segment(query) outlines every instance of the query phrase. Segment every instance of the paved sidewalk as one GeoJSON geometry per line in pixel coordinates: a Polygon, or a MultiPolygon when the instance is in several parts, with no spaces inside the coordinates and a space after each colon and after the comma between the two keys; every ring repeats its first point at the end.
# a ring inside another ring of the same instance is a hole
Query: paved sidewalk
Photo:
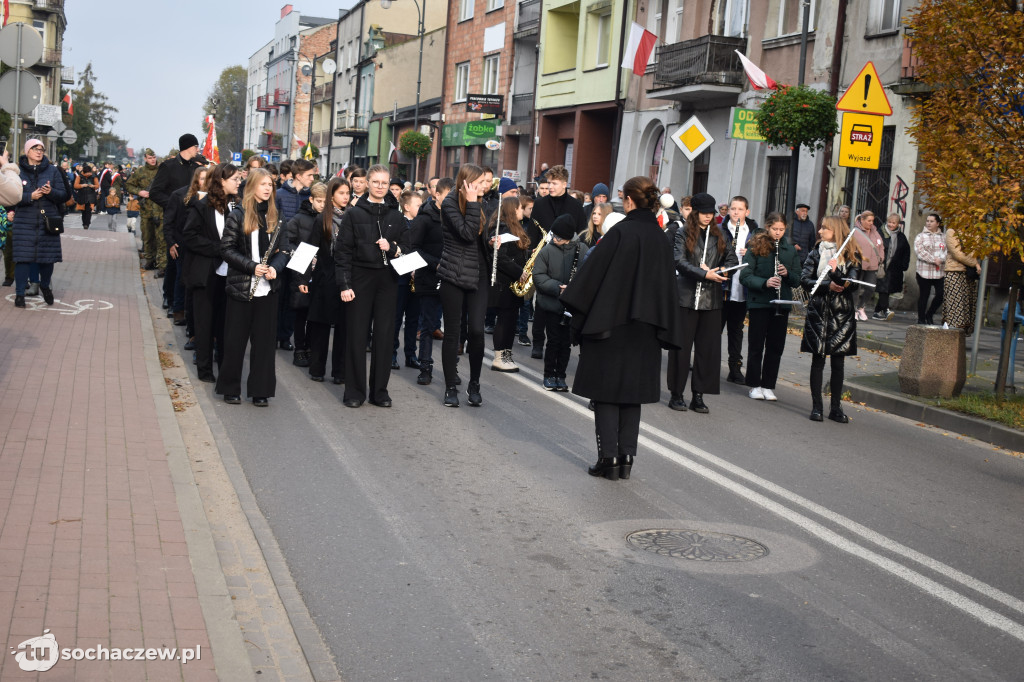
{"type": "MultiPolygon", "coordinates": [[[[158,366],[150,319],[143,300],[134,239],[123,231],[69,229],[62,239],[64,262],[56,266],[53,287],[57,303],[50,308],[39,298],[29,298],[26,310],[13,308],[14,288],[0,288],[0,637],[6,647],[0,659],[0,679],[89,679],[212,680],[239,661],[207,625],[189,551],[197,538],[186,535],[179,506],[182,473],[174,473],[163,435],[174,417],[158,366]],[[82,647],[162,647],[199,649],[197,660],[101,661],[58,660],[48,673],[23,672],[13,652],[23,641],[42,635],[47,628],[60,649],[82,647]]],[[[246,679],[244,670],[227,670],[229,678],[246,679]]]]}

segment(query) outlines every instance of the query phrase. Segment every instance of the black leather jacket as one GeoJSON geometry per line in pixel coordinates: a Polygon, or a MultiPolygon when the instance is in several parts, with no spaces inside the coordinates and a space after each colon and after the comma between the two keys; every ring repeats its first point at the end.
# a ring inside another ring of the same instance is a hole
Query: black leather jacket
{"type": "MultiPolygon", "coordinates": [[[[251,258],[251,236],[244,233],[244,213],[242,207],[236,207],[226,217],[223,235],[221,241],[221,257],[229,265],[226,286],[227,295],[238,301],[248,302],[256,267],[260,262],[251,258]]],[[[265,217],[266,203],[262,207],[260,225],[260,254],[264,254],[273,240],[273,252],[267,263],[276,270],[279,276],[270,282],[272,292],[276,292],[281,281],[280,276],[287,264],[288,258],[282,246],[283,234],[274,239],[273,233],[267,234],[265,217]]],[[[283,231],[283,226],[277,226],[277,230],[283,231]]]]}
{"type": "MultiPolygon", "coordinates": [[[[687,228],[676,231],[674,242],[674,257],[677,275],[677,290],[680,306],[697,310],[709,310],[720,309],[723,304],[723,284],[705,279],[705,270],[701,266],[705,240],[703,232],[699,234],[692,252],[686,250],[686,240],[687,228]],[[697,284],[701,283],[700,300],[695,303],[697,284]]],[[[738,264],[738,258],[727,233],[723,232],[725,243],[725,254],[719,253],[717,239],[713,231],[707,240],[708,253],[703,262],[711,268],[732,267],[738,264]]]]}

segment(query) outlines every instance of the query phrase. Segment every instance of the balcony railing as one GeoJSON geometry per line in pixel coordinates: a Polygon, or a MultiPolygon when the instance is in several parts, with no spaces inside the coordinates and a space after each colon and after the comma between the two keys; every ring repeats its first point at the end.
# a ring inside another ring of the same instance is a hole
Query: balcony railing
{"type": "Polygon", "coordinates": [[[319,148],[326,148],[331,142],[331,131],[317,131],[312,134],[312,143],[319,148]]]}
{"type": "Polygon", "coordinates": [[[536,93],[530,92],[528,93],[514,94],[512,97],[512,107],[510,123],[513,125],[525,123],[529,123],[533,119],[535,94],[536,93]]]}
{"type": "Polygon", "coordinates": [[[260,134],[258,144],[257,146],[261,149],[270,150],[279,150],[283,148],[282,145],[283,135],[279,133],[269,133],[265,132],[260,134]]]}
{"type": "Polygon", "coordinates": [[[63,11],[64,7],[64,0],[35,0],[34,4],[37,9],[56,11],[63,11]]]}
{"type": "Polygon", "coordinates": [[[62,51],[55,49],[44,49],[41,57],[39,63],[44,66],[60,66],[62,59],[62,51]]]}
{"type": "Polygon", "coordinates": [[[914,47],[914,43],[912,37],[905,35],[903,39],[903,49],[902,54],[900,80],[903,82],[911,82],[917,80],[917,68],[920,63],[920,58],[915,54],[914,47]]]}
{"type": "Polygon", "coordinates": [[[334,89],[334,83],[333,80],[315,87],[313,93],[313,102],[318,103],[326,100],[333,99],[334,89]]]}
{"type": "Polygon", "coordinates": [[[674,87],[698,84],[712,84],[742,86],[744,73],[741,61],[734,51],[745,52],[746,39],[722,36],[706,35],[696,39],[657,47],[657,64],[654,74],[654,87],[674,87]]]}
{"type": "Polygon", "coordinates": [[[283,89],[275,89],[273,99],[273,104],[280,106],[285,106],[290,104],[290,91],[283,89]]]}
{"type": "Polygon", "coordinates": [[[278,107],[274,104],[272,95],[261,95],[257,97],[256,106],[257,111],[269,112],[274,110],[278,107]]]}
{"type": "Polygon", "coordinates": [[[368,116],[365,114],[357,114],[353,112],[342,111],[337,114],[334,135],[348,135],[365,133],[367,129],[367,122],[368,116]]]}
{"type": "Polygon", "coordinates": [[[530,31],[536,31],[539,26],[541,7],[541,0],[524,0],[518,4],[516,34],[526,34],[530,31]]]}
{"type": "Polygon", "coordinates": [[[75,84],[75,79],[74,70],[73,66],[62,66],[61,71],[61,84],[75,84]]]}

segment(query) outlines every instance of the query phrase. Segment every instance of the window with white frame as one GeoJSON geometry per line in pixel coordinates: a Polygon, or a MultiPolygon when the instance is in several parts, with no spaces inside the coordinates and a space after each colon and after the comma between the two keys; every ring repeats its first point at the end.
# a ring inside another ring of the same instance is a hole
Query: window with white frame
{"type": "Polygon", "coordinates": [[[730,37],[742,37],[747,35],[747,27],[749,16],[749,0],[717,0],[717,10],[715,16],[715,34],[730,37]]]}
{"type": "Polygon", "coordinates": [[[610,14],[599,14],[596,23],[595,48],[595,67],[607,67],[609,62],[610,42],[610,33],[611,19],[610,14]]]}
{"type": "Polygon", "coordinates": [[[46,46],[46,22],[41,20],[33,20],[32,25],[39,33],[43,41],[43,45],[46,46]]]}
{"type": "Polygon", "coordinates": [[[504,0],[487,0],[487,12],[490,12],[494,10],[499,9],[504,7],[504,0]]]}
{"type": "Polygon", "coordinates": [[[454,102],[466,101],[468,92],[470,69],[470,64],[468,61],[456,65],[455,75],[454,102]]]}
{"type": "MultiPolygon", "coordinates": [[[[772,0],[773,6],[769,11],[769,18],[773,13],[777,13],[777,22],[773,22],[770,18],[766,26],[765,38],[771,38],[798,34],[802,32],[803,12],[803,0],[772,0]]],[[[810,18],[808,28],[809,32],[815,32],[820,10],[822,4],[821,0],[810,0],[810,18]]]]}
{"type": "Polygon", "coordinates": [[[499,94],[499,75],[500,55],[497,54],[485,57],[483,67],[483,89],[482,94],[494,95],[499,94]]]}
{"type": "Polygon", "coordinates": [[[465,21],[473,18],[474,14],[474,8],[475,0],[460,0],[459,21],[465,21]]]}
{"type": "Polygon", "coordinates": [[[898,30],[900,28],[901,0],[873,0],[871,12],[869,16],[867,31],[868,34],[874,34],[898,30]]]}

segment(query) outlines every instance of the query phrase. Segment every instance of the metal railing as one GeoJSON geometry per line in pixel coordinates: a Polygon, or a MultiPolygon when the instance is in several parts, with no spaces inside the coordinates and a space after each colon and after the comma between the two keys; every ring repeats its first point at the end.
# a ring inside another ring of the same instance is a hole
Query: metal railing
{"type": "Polygon", "coordinates": [[[290,91],[283,89],[275,89],[274,94],[273,100],[273,104],[278,105],[286,105],[290,104],[290,91]]]}
{"type": "Polygon", "coordinates": [[[742,85],[744,74],[742,64],[735,50],[745,53],[747,39],[712,35],[706,35],[696,39],[658,47],[656,53],[657,65],[654,71],[654,87],[668,87],[701,84],[742,85]]]}
{"type": "Polygon", "coordinates": [[[353,112],[344,111],[340,111],[336,117],[335,132],[348,131],[365,131],[367,127],[366,123],[367,119],[367,115],[363,114],[357,114],[353,112]]]}
{"type": "Polygon", "coordinates": [[[325,148],[331,143],[331,131],[317,131],[312,134],[312,143],[319,148],[325,148]]]}
{"type": "Polygon", "coordinates": [[[34,4],[36,8],[48,10],[62,11],[64,8],[64,0],[35,0],[34,4]]]}
{"type": "Polygon", "coordinates": [[[540,19],[541,7],[541,0],[525,0],[517,5],[517,18],[516,33],[538,28],[540,19]]]}
{"type": "Polygon", "coordinates": [[[514,125],[529,122],[533,119],[535,92],[515,94],[512,97],[512,105],[510,123],[514,125]]]}
{"type": "Polygon", "coordinates": [[[39,63],[43,65],[56,66],[60,66],[62,59],[62,51],[55,49],[44,49],[41,57],[39,63]]]}
{"type": "Polygon", "coordinates": [[[332,81],[317,86],[314,89],[312,98],[314,103],[321,102],[325,100],[333,98],[334,90],[334,82],[332,81]]]}
{"type": "Polygon", "coordinates": [[[74,70],[73,66],[62,66],[61,71],[61,80],[62,84],[71,84],[75,83],[75,79],[74,70]]]}

